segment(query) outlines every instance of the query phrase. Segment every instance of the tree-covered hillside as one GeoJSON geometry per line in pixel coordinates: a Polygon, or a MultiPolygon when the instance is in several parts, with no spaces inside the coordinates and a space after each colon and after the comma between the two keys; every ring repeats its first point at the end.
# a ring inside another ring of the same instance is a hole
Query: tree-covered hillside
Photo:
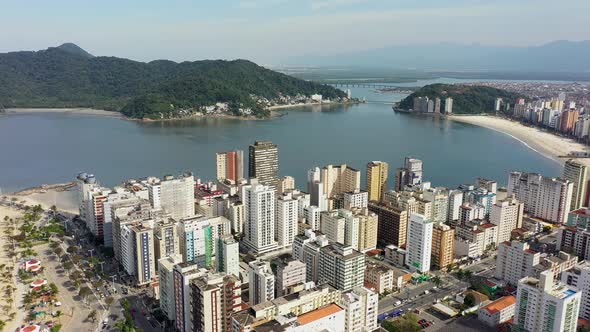
{"type": "Polygon", "coordinates": [[[453,113],[458,114],[470,114],[493,113],[496,98],[501,98],[506,102],[513,104],[517,98],[523,97],[518,94],[504,90],[485,86],[452,85],[446,84],[433,84],[425,86],[403,99],[399,104],[399,108],[404,109],[413,109],[413,101],[415,97],[429,97],[431,100],[437,97],[444,101],[448,97],[453,98],[453,113]]]}
{"type": "Polygon", "coordinates": [[[6,107],[88,107],[119,111],[132,118],[159,118],[163,115],[169,117],[181,110],[192,110],[219,102],[225,102],[259,111],[261,107],[257,105],[254,97],[272,100],[282,96],[288,96],[320,94],[329,99],[345,98],[345,93],[332,87],[298,79],[266,69],[246,60],[236,60],[232,61],[212,60],[178,63],[162,60],[146,63],[113,57],[95,57],[73,44],[64,45],[37,52],[15,52],[0,54],[0,105],[6,107]]]}

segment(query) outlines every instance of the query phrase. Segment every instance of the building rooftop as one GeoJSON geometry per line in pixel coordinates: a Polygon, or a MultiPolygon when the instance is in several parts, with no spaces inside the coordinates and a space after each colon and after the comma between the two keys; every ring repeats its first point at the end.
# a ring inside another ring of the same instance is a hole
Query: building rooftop
{"type": "Polygon", "coordinates": [[[515,296],[509,295],[510,296],[505,296],[495,301],[490,303],[482,308],[482,310],[487,310],[490,314],[494,314],[503,310],[513,305],[515,305],[516,301],[516,300],[515,296]]]}
{"type": "Polygon", "coordinates": [[[343,310],[341,307],[335,304],[331,304],[316,310],[309,312],[298,317],[297,320],[300,325],[305,325],[315,321],[334,314],[339,312],[343,310]]]}

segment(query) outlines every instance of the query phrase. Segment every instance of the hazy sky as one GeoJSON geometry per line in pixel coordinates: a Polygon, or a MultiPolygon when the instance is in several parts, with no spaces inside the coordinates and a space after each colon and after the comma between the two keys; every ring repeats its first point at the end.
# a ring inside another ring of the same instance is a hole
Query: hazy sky
{"type": "Polygon", "coordinates": [[[536,45],[559,39],[579,40],[590,39],[590,0],[248,0],[105,0],[95,1],[73,0],[50,0],[14,1],[0,0],[3,16],[0,22],[0,52],[19,50],[36,50],[58,45],[64,42],[74,42],[94,55],[111,55],[145,61],[165,58],[178,61],[208,58],[247,58],[266,64],[279,64],[285,57],[308,54],[325,55],[410,43],[414,44],[440,42],[475,43],[499,45],[536,45]]]}

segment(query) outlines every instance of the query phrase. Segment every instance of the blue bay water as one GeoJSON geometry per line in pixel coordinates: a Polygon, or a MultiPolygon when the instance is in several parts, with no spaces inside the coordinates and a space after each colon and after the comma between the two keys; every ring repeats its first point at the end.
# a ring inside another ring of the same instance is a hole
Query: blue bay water
{"type": "MultiPolygon", "coordinates": [[[[395,169],[401,165],[405,156],[413,156],[424,160],[425,178],[437,185],[454,187],[462,183],[472,182],[478,176],[494,179],[505,185],[510,170],[523,170],[557,176],[562,172],[560,164],[533,151],[511,137],[488,129],[439,118],[414,116],[394,113],[389,105],[378,103],[368,103],[353,106],[307,107],[286,110],[284,116],[270,120],[254,121],[209,118],[157,123],[142,123],[109,117],[60,113],[38,114],[11,114],[0,116],[0,187],[4,193],[42,184],[70,181],[80,170],[94,173],[103,185],[113,186],[128,178],[176,174],[189,169],[204,180],[215,178],[215,152],[242,148],[247,156],[248,145],[257,140],[271,140],[279,145],[280,174],[295,176],[297,187],[305,189],[306,172],[310,167],[346,163],[364,171],[366,163],[372,160],[381,160],[389,163],[391,180],[395,169]]],[[[382,101],[398,101],[403,95],[377,92],[371,89],[353,89],[353,96],[382,101]]]]}

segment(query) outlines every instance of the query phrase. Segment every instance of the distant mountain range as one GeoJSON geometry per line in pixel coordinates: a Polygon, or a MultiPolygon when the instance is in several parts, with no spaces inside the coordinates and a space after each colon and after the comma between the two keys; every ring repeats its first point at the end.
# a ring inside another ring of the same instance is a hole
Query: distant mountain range
{"type": "Polygon", "coordinates": [[[257,98],[275,99],[281,96],[290,96],[320,94],[331,100],[346,96],[344,92],[329,86],[299,79],[264,68],[246,60],[209,60],[177,63],[165,60],[154,61],[147,63],[112,57],[95,57],[76,45],[69,43],[35,52],[25,51],[0,54],[0,108],[19,107],[88,107],[119,111],[131,118],[168,118],[192,112],[201,107],[223,102],[230,104],[230,111],[239,116],[239,108],[249,108],[258,116],[268,116],[268,111],[257,103],[257,98]]]}
{"type": "Polygon", "coordinates": [[[508,47],[488,46],[476,44],[470,45],[445,43],[426,45],[403,45],[330,56],[303,56],[290,58],[286,61],[286,65],[345,66],[355,66],[426,70],[427,71],[512,71],[535,72],[590,72],[590,41],[556,41],[539,46],[523,47],[508,47]]]}

